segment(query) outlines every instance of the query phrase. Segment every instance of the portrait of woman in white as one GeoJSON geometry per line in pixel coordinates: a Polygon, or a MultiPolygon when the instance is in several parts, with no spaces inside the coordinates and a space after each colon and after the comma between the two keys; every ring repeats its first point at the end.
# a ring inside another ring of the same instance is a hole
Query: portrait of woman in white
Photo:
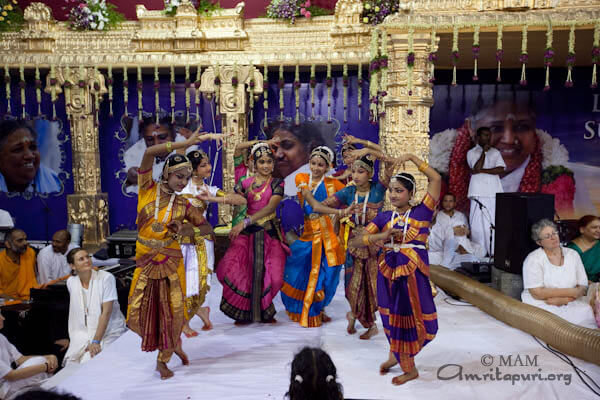
{"type": "Polygon", "coordinates": [[[576,251],[561,246],[557,228],[553,222],[543,218],[532,226],[532,238],[540,247],[529,254],[523,264],[523,277],[524,289],[521,296],[523,302],[543,309],[555,314],[571,323],[590,328],[597,328],[592,308],[586,298],[588,282],[587,276],[580,257],[576,251]]]}
{"type": "Polygon", "coordinates": [[[127,329],[118,302],[115,277],[107,272],[93,269],[90,255],[84,249],[74,248],[67,255],[67,260],[76,275],[70,277],[67,281],[67,287],[70,294],[68,329],[69,333],[69,346],[63,362],[65,364],[72,362],[82,363],[95,356],[124,333],[127,329]]]}

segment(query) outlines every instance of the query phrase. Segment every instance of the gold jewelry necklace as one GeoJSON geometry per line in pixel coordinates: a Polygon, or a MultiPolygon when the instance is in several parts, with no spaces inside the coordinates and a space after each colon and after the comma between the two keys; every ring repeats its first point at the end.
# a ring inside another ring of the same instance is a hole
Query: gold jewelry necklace
{"type": "MultiPolygon", "coordinates": [[[[251,190],[252,195],[253,194],[255,202],[260,200],[262,195],[270,184],[272,178],[269,178],[267,182],[265,184],[264,182],[264,186],[261,191],[256,192],[253,190],[251,190]]],[[[260,186],[261,185],[257,186],[260,187],[260,186]]],[[[256,184],[256,179],[255,182],[256,184]]]]}
{"type": "Polygon", "coordinates": [[[160,233],[165,229],[165,225],[168,218],[171,212],[172,208],[176,195],[174,192],[171,195],[168,205],[167,209],[162,219],[162,221],[158,222],[159,207],[161,188],[161,183],[159,183],[157,189],[157,193],[155,203],[154,218],[155,222],[152,223],[151,228],[153,232],[160,233]]]}

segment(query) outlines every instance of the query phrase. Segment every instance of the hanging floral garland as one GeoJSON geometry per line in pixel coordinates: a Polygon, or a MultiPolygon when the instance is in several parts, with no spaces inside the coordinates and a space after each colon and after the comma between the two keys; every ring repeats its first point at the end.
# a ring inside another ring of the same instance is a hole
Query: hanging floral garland
{"type": "Polygon", "coordinates": [[[155,123],[159,125],[160,103],[159,93],[160,91],[160,81],[159,74],[158,65],[154,65],[154,81],[153,85],[155,96],[155,123]]]}
{"type": "Polygon", "coordinates": [[[200,89],[199,91],[201,84],[201,74],[202,68],[199,64],[196,72],[196,76],[194,84],[195,90],[195,98],[196,112],[199,116],[200,114],[200,89]]]}
{"type": "Polygon", "coordinates": [[[279,91],[279,102],[280,116],[280,120],[283,120],[284,116],[284,95],[283,91],[285,83],[284,76],[284,68],[283,64],[280,64],[279,69],[278,89],[279,91]]]}
{"type": "Polygon", "coordinates": [[[411,105],[411,101],[413,92],[413,71],[415,62],[414,43],[414,30],[409,28],[408,37],[408,52],[406,60],[407,64],[407,85],[408,95],[407,114],[412,116],[413,112],[411,105]]]}
{"type": "Polygon", "coordinates": [[[568,70],[567,73],[567,77],[564,85],[567,89],[573,87],[572,76],[572,70],[574,66],[575,62],[575,25],[572,25],[570,29],[568,43],[568,53],[566,62],[568,70]]]}
{"type": "Polygon", "coordinates": [[[331,73],[331,62],[329,61],[328,60],[327,69],[326,83],[327,89],[327,96],[328,118],[328,122],[332,122],[332,112],[331,108],[332,90],[333,81],[331,73]]]}
{"type": "MultiPolygon", "coordinates": [[[[71,74],[70,67],[65,67],[64,70],[65,70],[65,74],[64,78],[65,80],[63,85],[65,90],[65,103],[66,107],[70,107],[70,103],[69,100],[71,99],[71,95],[70,94],[73,83],[71,79],[71,74]]],[[[126,100],[128,98],[125,98],[125,102],[126,100]]],[[[126,101],[125,104],[127,104],[126,101]]]]}
{"type": "Polygon", "coordinates": [[[547,27],[546,36],[546,46],[544,54],[544,64],[546,72],[545,77],[545,84],[543,90],[546,91],[550,90],[550,83],[549,79],[550,71],[550,67],[552,66],[553,60],[555,53],[553,47],[553,28],[551,22],[549,22],[547,27]]]}
{"type": "MultiPolygon", "coordinates": [[[[248,87],[247,91],[249,92],[249,105],[250,121],[250,125],[253,125],[254,121],[253,116],[253,111],[255,104],[255,97],[254,90],[256,85],[256,81],[255,81],[253,72],[251,72],[251,78],[249,81],[248,87]]],[[[250,71],[254,71],[254,65],[250,65],[250,71]]]]}
{"type": "Polygon", "coordinates": [[[170,90],[170,98],[171,118],[171,122],[174,123],[175,121],[175,108],[176,100],[175,96],[176,92],[176,85],[175,78],[174,67],[172,64],[170,67],[170,82],[169,86],[170,90]]]}
{"type": "Polygon", "coordinates": [[[348,121],[348,89],[349,85],[348,66],[347,62],[345,62],[343,66],[343,77],[342,75],[343,83],[343,102],[344,114],[343,119],[345,123],[348,121]]]}
{"type": "Polygon", "coordinates": [[[456,24],[453,29],[453,31],[451,57],[453,67],[452,78],[452,86],[457,86],[457,66],[459,58],[459,50],[458,45],[459,33],[459,29],[456,24]]]}
{"type": "Polygon", "coordinates": [[[137,81],[136,83],[138,99],[138,121],[142,121],[143,105],[142,101],[143,99],[142,93],[143,85],[141,66],[137,66],[137,81]]]}
{"type": "Polygon", "coordinates": [[[124,106],[124,115],[128,117],[128,92],[129,84],[128,77],[127,66],[124,66],[123,90],[124,106]]]}
{"type": "Polygon", "coordinates": [[[430,41],[430,51],[428,55],[428,60],[430,67],[430,76],[429,83],[431,83],[435,82],[435,61],[437,61],[437,52],[433,51],[436,45],[436,32],[435,28],[432,28],[431,32],[430,41]]]}
{"type": "Polygon", "coordinates": [[[108,88],[109,111],[109,117],[111,118],[114,116],[113,111],[113,83],[114,83],[112,71],[112,66],[110,63],[108,66],[108,77],[106,81],[108,88]]]}
{"type": "Polygon", "coordinates": [[[4,78],[7,103],[7,114],[10,115],[11,113],[11,80],[9,68],[7,64],[6,64],[4,68],[5,73],[4,78]]]}
{"type": "Polygon", "coordinates": [[[19,85],[20,89],[21,100],[22,114],[22,118],[25,119],[26,117],[26,100],[25,91],[26,83],[24,75],[24,66],[20,65],[19,69],[20,77],[19,85]]]}
{"type": "Polygon", "coordinates": [[[311,98],[311,111],[312,119],[315,119],[315,90],[317,85],[316,74],[316,65],[311,63],[310,78],[311,98]]]}
{"type": "Polygon", "coordinates": [[[593,66],[591,86],[592,89],[596,89],[598,85],[597,84],[597,65],[600,64],[600,21],[595,23],[593,37],[592,60],[593,66]]]}
{"type": "MultiPolygon", "coordinates": [[[[56,88],[57,82],[55,70],[55,66],[53,63],[50,67],[50,91],[52,107],[52,120],[55,121],[57,120],[56,107],[57,97],[56,88]]],[[[110,67],[109,69],[109,75],[110,73],[110,67]]]]}
{"type": "Polygon", "coordinates": [[[371,60],[369,68],[370,74],[370,81],[369,92],[370,106],[369,119],[371,123],[376,124],[378,117],[378,109],[379,71],[380,67],[379,60],[379,48],[378,44],[379,36],[379,29],[373,29],[371,37],[370,49],[371,55],[371,60]]]}
{"type": "Polygon", "coordinates": [[[496,81],[501,83],[501,65],[503,58],[504,51],[503,50],[503,42],[502,44],[503,36],[503,25],[499,24],[497,28],[497,38],[496,53],[495,53],[497,65],[497,77],[496,81]]]}
{"type": "Polygon", "coordinates": [[[264,124],[266,128],[267,124],[268,118],[267,120],[268,114],[268,93],[269,89],[268,74],[268,66],[265,62],[263,75],[264,83],[264,98],[263,102],[264,114],[264,124]]]}
{"type": "Polygon", "coordinates": [[[358,119],[359,123],[361,121],[362,101],[362,88],[363,84],[362,73],[362,62],[359,62],[358,68],[357,85],[357,89],[358,105],[357,103],[358,111],[358,119]]]}
{"type": "Polygon", "coordinates": [[[37,115],[40,116],[41,114],[41,109],[42,95],[41,97],[42,89],[42,81],[41,81],[39,68],[40,67],[36,66],[35,71],[35,80],[34,84],[36,93],[36,100],[38,111],[37,115]]]}
{"type": "Polygon", "coordinates": [[[528,33],[528,26],[524,25],[522,29],[522,35],[521,54],[519,60],[522,65],[521,71],[520,86],[527,86],[526,71],[526,65],[528,61],[527,41],[528,33]]]}
{"type": "MultiPolygon", "coordinates": [[[[100,85],[99,81],[95,80],[93,81],[94,97],[94,118],[95,126],[99,126],[99,119],[100,97],[100,85]]],[[[98,77],[100,76],[99,71],[97,66],[94,66],[94,77],[98,77]]]]}
{"type": "Polygon", "coordinates": [[[480,26],[476,25],[474,29],[473,37],[473,41],[472,52],[474,63],[474,73],[472,79],[475,82],[479,80],[478,73],[478,60],[480,53],[480,45],[479,41],[480,31],[480,26]]]}
{"type": "Polygon", "coordinates": [[[231,79],[231,83],[233,88],[235,89],[238,87],[239,81],[238,77],[239,75],[239,70],[237,62],[234,62],[232,78],[231,79]]]}
{"type": "Polygon", "coordinates": [[[190,77],[190,68],[189,64],[185,64],[185,79],[184,83],[185,91],[185,95],[186,117],[186,123],[189,123],[190,119],[191,98],[190,91],[192,84],[190,77]]]}
{"type": "Polygon", "coordinates": [[[220,73],[220,67],[218,62],[217,62],[214,67],[214,71],[215,99],[215,117],[216,121],[221,119],[220,110],[220,92],[221,88],[220,73]]]}
{"type": "Polygon", "coordinates": [[[388,38],[387,33],[384,29],[381,34],[381,46],[379,63],[381,74],[380,91],[378,92],[379,102],[378,100],[379,108],[379,117],[381,118],[385,117],[384,97],[387,96],[388,84],[388,66],[389,58],[388,60],[387,41],[388,38]]]}
{"type": "Polygon", "coordinates": [[[294,85],[295,101],[295,121],[296,125],[300,125],[300,113],[299,109],[300,105],[300,89],[301,85],[299,73],[299,63],[298,61],[296,62],[295,71],[294,85]]]}

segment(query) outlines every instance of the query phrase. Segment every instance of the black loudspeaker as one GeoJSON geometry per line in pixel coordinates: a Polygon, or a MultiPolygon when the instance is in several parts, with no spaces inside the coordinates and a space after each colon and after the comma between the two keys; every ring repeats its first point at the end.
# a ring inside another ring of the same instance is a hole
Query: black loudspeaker
{"type": "Polygon", "coordinates": [[[555,215],[554,204],[554,195],[538,193],[497,193],[496,198],[496,213],[495,220],[496,224],[495,247],[494,259],[496,268],[508,272],[516,274],[522,274],[522,265],[524,260],[531,251],[539,247],[531,238],[531,228],[534,223],[544,218],[552,221],[555,215]]]}

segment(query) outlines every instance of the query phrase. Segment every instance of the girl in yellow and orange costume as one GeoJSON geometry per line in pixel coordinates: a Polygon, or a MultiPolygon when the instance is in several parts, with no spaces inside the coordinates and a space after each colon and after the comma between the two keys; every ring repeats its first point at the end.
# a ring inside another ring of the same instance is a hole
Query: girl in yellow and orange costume
{"type": "Polygon", "coordinates": [[[195,243],[212,233],[212,228],[197,208],[191,206],[187,199],[174,193],[182,190],[187,184],[193,171],[187,156],[176,154],[170,156],[165,164],[161,182],[157,183],[152,180],[152,167],[155,157],[177,149],[189,147],[202,141],[198,133],[194,133],[187,141],[173,143],[169,142],[152,146],[146,149],[138,173],[139,190],[137,211],[138,239],[136,245],[136,268],[130,289],[127,321],[128,327],[142,337],[142,351],[159,350],[157,368],[163,380],[173,376],[173,372],[166,367],[173,353],[177,353],[185,366],[189,363],[187,356],[182,350],[180,337],[186,317],[184,309],[185,273],[180,243],[195,243]]]}

